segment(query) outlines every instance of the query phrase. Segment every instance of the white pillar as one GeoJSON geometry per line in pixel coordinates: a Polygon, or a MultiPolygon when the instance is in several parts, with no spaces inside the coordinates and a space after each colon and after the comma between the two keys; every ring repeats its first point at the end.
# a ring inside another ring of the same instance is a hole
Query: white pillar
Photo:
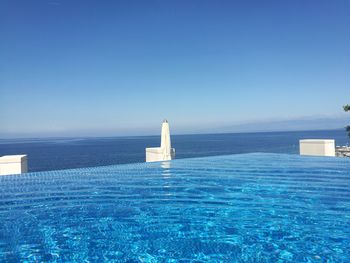
{"type": "Polygon", "coordinates": [[[27,155],[8,155],[0,157],[0,175],[19,174],[28,172],[27,163],[27,155]]]}
{"type": "Polygon", "coordinates": [[[146,148],[146,162],[164,161],[171,160],[175,158],[175,149],[171,148],[171,144],[170,131],[169,124],[166,119],[162,124],[161,135],[161,146],[159,147],[146,148]]]}
{"type": "Polygon", "coordinates": [[[166,119],[162,124],[161,137],[161,144],[160,148],[162,149],[163,156],[163,160],[171,160],[171,144],[170,133],[169,124],[166,119]]]}

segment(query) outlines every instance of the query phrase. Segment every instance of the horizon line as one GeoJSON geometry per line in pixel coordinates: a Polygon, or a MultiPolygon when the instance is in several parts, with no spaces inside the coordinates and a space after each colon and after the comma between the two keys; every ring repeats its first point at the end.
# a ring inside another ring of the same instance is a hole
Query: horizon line
{"type": "MultiPolygon", "coordinates": [[[[299,129],[293,130],[274,130],[264,131],[260,130],[256,131],[252,131],[230,132],[214,132],[192,133],[177,133],[171,134],[171,136],[175,136],[198,135],[213,135],[236,134],[240,134],[263,133],[280,133],[297,132],[301,132],[324,131],[332,131],[341,130],[345,128],[334,128],[332,129],[303,129],[297,130],[299,129]]],[[[104,138],[117,138],[140,137],[149,137],[160,136],[160,132],[159,134],[139,135],[127,135],[105,136],[94,136],[90,135],[82,136],[51,136],[29,137],[1,137],[0,135],[0,140],[17,140],[15,139],[24,140],[47,139],[75,139],[104,138]]]]}

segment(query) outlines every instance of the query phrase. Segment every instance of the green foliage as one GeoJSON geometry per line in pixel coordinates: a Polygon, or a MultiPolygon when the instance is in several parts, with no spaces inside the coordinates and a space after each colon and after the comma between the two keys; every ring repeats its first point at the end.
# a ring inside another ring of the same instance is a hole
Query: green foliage
{"type": "MultiPolygon", "coordinates": [[[[348,105],[343,106],[343,108],[345,112],[350,111],[350,105],[346,104],[348,105]]],[[[348,133],[349,139],[350,137],[350,126],[348,126],[347,125],[346,130],[348,133]]]]}
{"type": "Polygon", "coordinates": [[[349,139],[350,137],[350,126],[348,126],[345,128],[348,133],[349,139]]]}

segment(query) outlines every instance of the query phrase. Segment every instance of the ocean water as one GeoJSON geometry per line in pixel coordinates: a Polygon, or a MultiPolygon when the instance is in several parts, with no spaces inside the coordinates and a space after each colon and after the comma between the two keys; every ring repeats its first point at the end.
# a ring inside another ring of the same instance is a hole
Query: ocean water
{"type": "MultiPolygon", "coordinates": [[[[29,171],[40,171],[118,164],[144,162],[145,158],[145,148],[159,146],[160,142],[160,136],[145,136],[143,137],[120,137],[98,138],[60,138],[38,139],[11,139],[13,140],[0,139],[0,155],[13,154],[28,154],[29,167],[29,171]]],[[[299,139],[316,138],[335,139],[338,145],[344,145],[350,142],[344,130],[327,130],[323,131],[281,132],[247,133],[217,134],[183,135],[172,135],[172,144],[176,149],[176,158],[183,158],[220,155],[257,152],[282,153],[288,153],[297,154],[299,151],[299,139]]]]}
{"type": "Polygon", "coordinates": [[[296,155],[255,153],[176,160],[169,162],[129,164],[33,173],[18,175],[0,176],[0,262],[269,262],[350,262],[350,158],[304,157],[296,155]]]}

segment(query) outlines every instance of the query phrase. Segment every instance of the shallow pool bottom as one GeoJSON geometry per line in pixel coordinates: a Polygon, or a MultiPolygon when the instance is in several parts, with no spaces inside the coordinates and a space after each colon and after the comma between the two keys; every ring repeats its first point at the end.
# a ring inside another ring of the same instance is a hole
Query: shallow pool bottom
{"type": "Polygon", "coordinates": [[[344,158],[302,157],[295,155],[265,154],[245,154],[224,156],[177,160],[169,162],[110,166],[34,173],[0,177],[0,262],[24,261],[68,262],[199,262],[203,261],[226,262],[350,262],[350,160],[344,158]]]}

